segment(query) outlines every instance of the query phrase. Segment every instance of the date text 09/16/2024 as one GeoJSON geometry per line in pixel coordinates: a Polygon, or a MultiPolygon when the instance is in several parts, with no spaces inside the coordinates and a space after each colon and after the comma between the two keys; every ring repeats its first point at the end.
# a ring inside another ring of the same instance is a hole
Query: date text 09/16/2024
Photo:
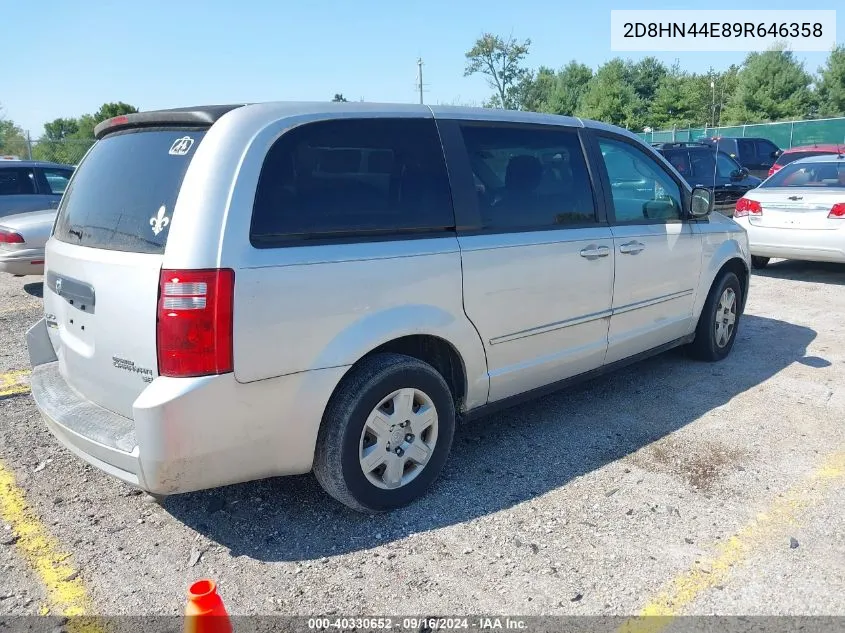
{"type": "Polygon", "coordinates": [[[476,618],[458,617],[453,618],[443,617],[406,617],[402,618],[380,617],[371,618],[359,617],[318,617],[308,619],[308,629],[316,631],[378,631],[382,630],[401,631],[415,631],[428,630],[435,631],[458,630],[527,630],[527,623],[521,619],[509,617],[480,617],[476,618]]]}

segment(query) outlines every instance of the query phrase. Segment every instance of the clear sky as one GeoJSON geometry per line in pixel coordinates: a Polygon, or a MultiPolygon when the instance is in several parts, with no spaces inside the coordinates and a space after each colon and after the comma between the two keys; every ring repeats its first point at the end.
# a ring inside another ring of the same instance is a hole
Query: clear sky
{"type": "MultiPolygon", "coordinates": [[[[416,102],[416,58],[423,57],[426,103],[480,103],[490,92],[482,77],[463,78],[464,54],[483,31],[533,40],[528,65],[559,67],[573,58],[595,67],[617,54],[610,51],[610,10],[614,8],[685,9],[750,8],[733,0],[650,2],[535,0],[203,0],[137,0],[124,2],[47,0],[36,2],[0,0],[4,55],[7,62],[0,68],[0,103],[6,116],[39,137],[47,120],[95,111],[105,101],[127,101],[143,110],[199,104],[280,100],[330,100],[337,91],[350,100],[416,102]]],[[[694,71],[725,67],[744,58],[743,53],[666,53],[655,55],[670,65],[677,57],[684,68],[694,71]]],[[[837,0],[816,0],[809,9],[837,9],[837,39],[845,40],[845,7],[837,0]]],[[[797,9],[804,6],[791,0],[767,0],[758,6],[767,9],[797,9]]],[[[797,53],[813,73],[827,56],[823,53],[797,53]]],[[[637,60],[645,54],[619,53],[637,60]]]]}

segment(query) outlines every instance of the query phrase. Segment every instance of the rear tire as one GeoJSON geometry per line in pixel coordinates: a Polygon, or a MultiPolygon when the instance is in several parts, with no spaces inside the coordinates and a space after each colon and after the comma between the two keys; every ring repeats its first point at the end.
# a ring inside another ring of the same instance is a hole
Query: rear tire
{"type": "Polygon", "coordinates": [[[769,257],[753,256],[752,254],[751,259],[752,268],[757,269],[764,269],[769,263],[770,259],[769,257]]]}
{"type": "Polygon", "coordinates": [[[455,424],[455,406],[452,394],[443,376],[431,366],[415,358],[399,354],[385,353],[365,358],[344,377],[326,408],[318,435],[313,470],[318,481],[328,494],[353,509],[363,512],[382,512],[403,506],[422,496],[441,473],[451,448],[455,424]]]}
{"type": "Polygon", "coordinates": [[[738,278],[733,272],[728,271],[718,278],[712,287],[704,306],[696,329],[695,338],[689,349],[693,357],[710,362],[722,360],[730,353],[734,343],[740,319],[740,307],[742,303],[742,288],[738,278]]]}

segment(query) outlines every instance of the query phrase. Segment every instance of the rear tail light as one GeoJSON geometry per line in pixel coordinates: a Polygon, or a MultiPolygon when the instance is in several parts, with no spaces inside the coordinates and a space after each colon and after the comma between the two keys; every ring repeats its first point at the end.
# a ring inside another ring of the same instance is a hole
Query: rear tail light
{"type": "Polygon", "coordinates": [[[845,219],[845,203],[838,203],[834,204],[829,213],[828,218],[831,219],[845,219]]]}
{"type": "Polygon", "coordinates": [[[233,313],[234,271],[230,269],[215,269],[211,270],[161,270],[157,319],[157,350],[159,375],[172,377],[189,377],[220,374],[233,371],[233,313]]]}
{"type": "Polygon", "coordinates": [[[0,244],[21,244],[26,243],[21,235],[13,231],[1,228],[0,229],[0,244]]]}
{"type": "Polygon", "coordinates": [[[751,200],[743,197],[738,200],[735,209],[734,217],[743,217],[751,215],[754,216],[758,216],[762,215],[762,208],[760,203],[754,200],[751,200]]]}
{"type": "Polygon", "coordinates": [[[774,164],[770,169],[769,168],[768,175],[769,177],[773,175],[775,173],[781,168],[781,165],[774,164]]]}

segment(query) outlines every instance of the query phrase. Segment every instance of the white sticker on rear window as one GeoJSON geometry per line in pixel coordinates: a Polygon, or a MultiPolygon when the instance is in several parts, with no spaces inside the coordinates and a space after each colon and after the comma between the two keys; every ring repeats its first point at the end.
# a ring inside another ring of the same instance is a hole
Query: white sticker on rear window
{"type": "Polygon", "coordinates": [[[194,139],[188,136],[184,136],[174,141],[169,151],[169,155],[183,156],[187,154],[194,143],[194,139]]]}
{"type": "Polygon", "coordinates": [[[159,210],[157,215],[151,218],[150,221],[154,235],[157,235],[169,224],[170,220],[166,215],[166,209],[164,205],[162,205],[159,210]]]}

